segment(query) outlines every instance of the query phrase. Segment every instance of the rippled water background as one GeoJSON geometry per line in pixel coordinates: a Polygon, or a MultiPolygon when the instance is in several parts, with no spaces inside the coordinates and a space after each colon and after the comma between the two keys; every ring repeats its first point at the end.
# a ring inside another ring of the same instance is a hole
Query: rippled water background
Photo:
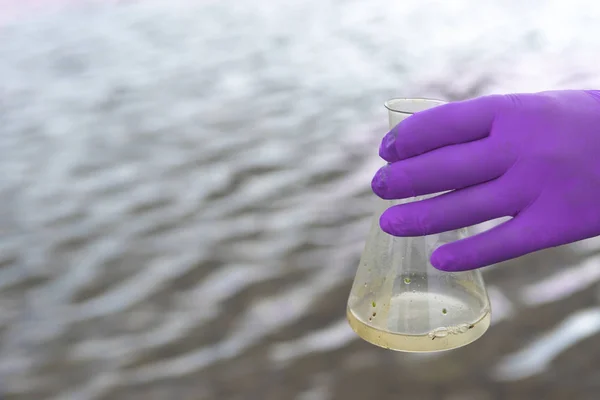
{"type": "Polygon", "coordinates": [[[92,2],[41,3],[1,0],[0,31],[0,389],[5,399],[257,399],[261,400],[396,399],[490,400],[495,399],[595,399],[600,388],[600,242],[591,240],[538,253],[483,270],[494,309],[493,326],[481,340],[456,351],[428,356],[405,355],[378,349],[357,339],[345,322],[345,304],[374,206],[368,183],[380,163],[375,150],[388,122],[381,102],[392,96],[432,96],[454,100],[487,93],[567,88],[600,88],[600,8],[592,1],[547,1],[537,8],[522,1],[327,1],[307,0],[92,2]]]}

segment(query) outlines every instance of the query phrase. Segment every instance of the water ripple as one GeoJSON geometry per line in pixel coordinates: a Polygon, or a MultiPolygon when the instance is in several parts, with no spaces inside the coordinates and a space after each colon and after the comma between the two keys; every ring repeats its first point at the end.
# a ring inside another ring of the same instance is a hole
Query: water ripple
{"type": "Polygon", "coordinates": [[[459,352],[418,359],[371,353],[340,319],[375,204],[368,183],[381,164],[375,150],[388,125],[381,101],[393,96],[412,95],[457,99],[485,93],[600,86],[597,28],[600,10],[591,0],[572,3],[552,0],[537,8],[518,1],[478,3],[478,19],[472,19],[473,1],[405,1],[401,3],[303,0],[238,2],[181,0],[173,2],[72,2],[25,16],[12,9],[0,17],[0,170],[0,374],[6,394],[15,398],[61,398],[84,399],[148,398],[151,391],[198,398],[335,398],[349,390],[355,398],[389,396],[388,390],[435,390],[447,376],[455,377],[448,389],[468,387],[484,364],[519,372],[510,379],[541,376],[554,367],[549,360],[573,350],[571,345],[596,333],[593,289],[598,279],[597,252],[591,240],[485,270],[495,313],[493,328],[479,341],[459,352]],[[385,381],[390,365],[406,369],[385,381]],[[352,359],[352,369],[330,368],[333,361],[341,365],[352,359]]]}

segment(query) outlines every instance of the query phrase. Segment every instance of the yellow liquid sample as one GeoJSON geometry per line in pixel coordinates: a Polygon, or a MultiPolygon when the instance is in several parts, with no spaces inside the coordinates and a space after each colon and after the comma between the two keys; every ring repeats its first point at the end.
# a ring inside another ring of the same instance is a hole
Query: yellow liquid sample
{"type": "Polygon", "coordinates": [[[377,329],[361,321],[348,309],[347,316],[350,325],[355,332],[363,339],[368,342],[380,347],[397,351],[412,352],[428,352],[449,350],[461,347],[473,342],[482,336],[487,330],[490,325],[491,315],[488,311],[478,322],[464,326],[459,326],[449,333],[448,328],[439,328],[427,334],[419,335],[409,335],[399,334],[377,329]]]}
{"type": "MultiPolygon", "coordinates": [[[[466,345],[480,338],[489,328],[491,320],[490,310],[473,293],[458,285],[447,287],[447,294],[409,290],[387,298],[379,296],[377,300],[368,301],[367,297],[347,309],[347,318],[352,329],[363,339],[377,346],[392,350],[410,352],[427,352],[448,350],[466,345]]],[[[404,281],[410,282],[409,287],[416,282],[404,281]]]]}

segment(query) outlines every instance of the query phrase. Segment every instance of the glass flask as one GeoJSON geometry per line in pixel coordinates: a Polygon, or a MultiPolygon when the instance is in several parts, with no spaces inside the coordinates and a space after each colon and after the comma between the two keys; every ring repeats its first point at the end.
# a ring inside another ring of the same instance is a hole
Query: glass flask
{"type": "MultiPolygon", "coordinates": [[[[476,340],[484,334],[490,325],[491,311],[488,297],[480,270],[460,272],[445,272],[435,269],[429,262],[432,252],[441,245],[467,237],[467,230],[463,229],[419,237],[394,237],[382,231],[379,225],[379,217],[390,206],[437,196],[433,194],[402,200],[379,200],[379,205],[370,230],[348,300],[347,315],[350,326],[361,338],[375,345],[392,350],[410,352],[427,352],[448,350],[466,345],[476,340]]],[[[444,103],[443,101],[426,99],[394,99],[384,103],[388,111],[390,129],[412,114],[444,103]]]]}

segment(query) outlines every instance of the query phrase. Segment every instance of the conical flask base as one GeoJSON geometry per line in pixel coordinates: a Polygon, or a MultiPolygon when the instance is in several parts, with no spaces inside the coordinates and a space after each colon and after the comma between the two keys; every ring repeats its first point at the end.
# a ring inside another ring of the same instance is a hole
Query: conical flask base
{"type": "MultiPolygon", "coordinates": [[[[448,350],[466,345],[480,338],[490,326],[491,311],[488,297],[480,270],[460,272],[443,272],[436,269],[428,262],[432,253],[440,245],[466,238],[466,229],[457,230],[423,237],[394,237],[382,231],[379,225],[379,217],[390,206],[410,201],[417,201],[424,198],[415,198],[410,200],[388,201],[379,200],[380,206],[373,220],[348,301],[347,316],[350,326],[363,339],[375,345],[392,350],[411,352],[427,352],[448,350]]],[[[408,102],[408,110],[419,110],[439,105],[438,101],[400,99],[393,104],[408,102]]],[[[388,106],[390,113],[390,126],[394,126],[411,113],[398,114],[388,106]]]]}
{"type": "MultiPolygon", "coordinates": [[[[352,329],[364,340],[380,347],[397,351],[412,352],[428,352],[449,350],[464,346],[480,338],[487,331],[492,317],[489,309],[481,311],[480,297],[475,293],[469,293],[468,288],[453,288],[442,293],[431,292],[409,291],[386,296],[382,294],[373,298],[378,298],[369,303],[347,307],[347,318],[352,329]]],[[[411,283],[417,286],[422,277],[412,276],[411,283]]]]}

